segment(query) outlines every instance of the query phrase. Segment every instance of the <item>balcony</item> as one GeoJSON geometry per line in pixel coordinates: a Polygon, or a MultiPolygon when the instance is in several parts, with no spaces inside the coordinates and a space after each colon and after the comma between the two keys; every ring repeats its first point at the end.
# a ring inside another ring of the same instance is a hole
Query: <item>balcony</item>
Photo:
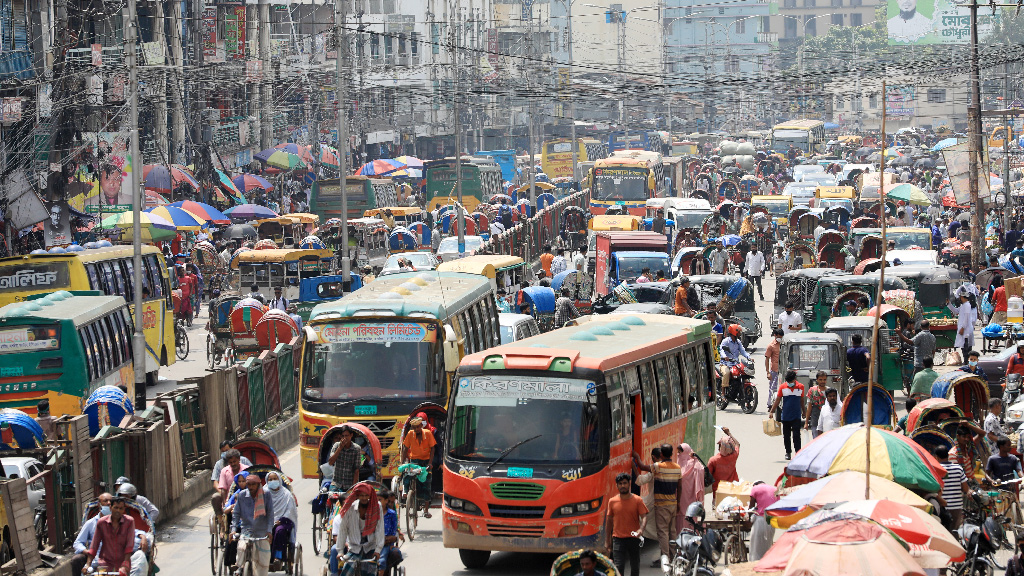
{"type": "Polygon", "coordinates": [[[756,40],[757,43],[769,43],[774,44],[778,42],[778,33],[764,32],[760,32],[762,33],[757,33],[756,40]]]}
{"type": "Polygon", "coordinates": [[[32,66],[32,61],[31,52],[26,50],[0,52],[0,81],[19,80],[29,79],[35,76],[34,70],[32,66]]]}

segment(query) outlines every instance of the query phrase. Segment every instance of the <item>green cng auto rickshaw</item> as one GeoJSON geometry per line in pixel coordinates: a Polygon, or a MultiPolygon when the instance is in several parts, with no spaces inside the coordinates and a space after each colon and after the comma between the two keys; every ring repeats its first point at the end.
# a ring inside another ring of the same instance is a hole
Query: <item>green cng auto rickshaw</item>
{"type": "Polygon", "coordinates": [[[879,307],[874,307],[868,311],[867,318],[873,319],[880,309],[881,316],[879,324],[879,364],[876,379],[886,390],[892,391],[904,389],[909,393],[913,375],[913,360],[912,353],[899,337],[898,331],[902,329],[911,322],[911,318],[907,311],[902,308],[888,304],[883,304],[879,307]]]}
{"type": "MultiPolygon", "coordinates": [[[[804,317],[807,331],[814,332],[822,332],[826,321],[832,316],[833,307],[840,295],[848,293],[852,290],[867,293],[872,304],[879,282],[879,275],[875,273],[863,275],[844,274],[827,275],[819,278],[811,297],[804,308],[804,317]]],[[[906,284],[902,279],[886,275],[884,289],[906,289],[906,284]]]]}
{"type": "Polygon", "coordinates": [[[964,284],[960,270],[945,266],[893,266],[886,268],[886,275],[901,278],[906,282],[908,289],[916,293],[916,300],[920,302],[924,318],[929,321],[931,331],[935,334],[937,349],[953,348],[956,335],[957,317],[949,310],[947,303],[957,288],[964,284]]]}
{"type": "Polygon", "coordinates": [[[777,319],[784,311],[786,303],[791,299],[797,299],[796,310],[803,310],[810,299],[819,278],[842,273],[842,271],[828,268],[808,268],[789,271],[777,276],[773,311],[770,318],[770,327],[776,327],[777,319]]]}

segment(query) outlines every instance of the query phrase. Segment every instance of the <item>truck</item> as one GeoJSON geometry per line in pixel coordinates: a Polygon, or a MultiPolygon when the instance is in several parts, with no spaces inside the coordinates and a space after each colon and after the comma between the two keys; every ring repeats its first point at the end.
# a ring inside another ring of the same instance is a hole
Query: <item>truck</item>
{"type": "Polygon", "coordinates": [[[613,288],[622,282],[636,278],[644,267],[650,267],[652,274],[661,269],[667,277],[671,277],[669,252],[671,248],[665,235],[649,231],[630,231],[626,232],[599,232],[596,236],[595,289],[598,295],[603,296],[609,294],[613,288]]]}

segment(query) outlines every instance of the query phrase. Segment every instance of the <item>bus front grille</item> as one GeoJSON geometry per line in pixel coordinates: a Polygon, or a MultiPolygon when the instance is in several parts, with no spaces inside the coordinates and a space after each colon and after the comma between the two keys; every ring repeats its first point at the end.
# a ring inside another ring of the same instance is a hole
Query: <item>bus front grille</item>
{"type": "Polygon", "coordinates": [[[545,506],[523,506],[501,505],[492,504],[488,505],[490,516],[498,518],[528,519],[543,518],[545,509],[545,506]]]}
{"type": "Polygon", "coordinates": [[[543,526],[511,526],[499,524],[489,524],[486,525],[490,536],[518,538],[539,538],[543,536],[544,530],[543,526]]]}
{"type": "Polygon", "coordinates": [[[522,501],[537,500],[542,496],[545,490],[545,486],[539,484],[523,482],[498,482],[490,485],[491,492],[497,498],[503,500],[518,500],[522,501]]]}

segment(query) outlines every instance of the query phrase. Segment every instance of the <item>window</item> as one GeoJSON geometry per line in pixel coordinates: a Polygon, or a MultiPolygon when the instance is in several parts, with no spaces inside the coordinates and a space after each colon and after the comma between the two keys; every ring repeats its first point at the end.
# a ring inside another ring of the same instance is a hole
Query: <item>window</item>
{"type": "Polygon", "coordinates": [[[439,54],[440,50],[440,24],[432,23],[430,27],[431,35],[431,50],[432,54],[439,54]]]}
{"type": "MultiPolygon", "coordinates": [[[[817,21],[809,19],[805,21],[805,30],[804,35],[807,36],[812,36],[812,37],[817,35],[816,29],[816,25],[817,21]]],[[[812,2],[815,0],[807,0],[812,2]]]]}
{"type": "Polygon", "coordinates": [[[404,34],[399,34],[397,38],[398,46],[398,54],[401,58],[407,56],[406,38],[404,34]]]}
{"type": "Polygon", "coordinates": [[[844,103],[841,97],[837,97],[835,101],[835,109],[840,110],[844,109],[844,103]]]}
{"type": "Polygon", "coordinates": [[[411,55],[414,60],[418,60],[419,50],[419,33],[413,32],[410,36],[410,49],[411,55]]]}
{"type": "Polygon", "coordinates": [[[370,54],[371,58],[380,58],[380,47],[379,49],[380,38],[375,34],[371,34],[370,39],[370,54]]]}
{"type": "Polygon", "coordinates": [[[739,19],[735,22],[735,32],[738,34],[745,34],[745,29],[746,19],[745,18],[739,19]]]}
{"type": "Polygon", "coordinates": [[[719,15],[723,15],[725,14],[725,10],[724,7],[719,7],[718,9],[718,13],[719,15]]]}
{"type": "Polygon", "coordinates": [[[834,7],[842,7],[843,5],[844,0],[831,0],[831,6],[834,7]]]}
{"type": "Polygon", "coordinates": [[[123,353],[120,336],[118,332],[113,325],[110,317],[104,317],[101,320],[103,330],[106,334],[110,344],[111,358],[115,366],[119,366],[124,362],[123,353]]]}
{"type": "Polygon", "coordinates": [[[391,58],[393,55],[394,48],[393,43],[393,37],[385,34],[380,36],[381,41],[384,46],[384,54],[386,59],[391,58]]]}
{"type": "Polygon", "coordinates": [[[665,358],[659,358],[654,361],[654,367],[656,376],[659,395],[660,419],[663,422],[669,420],[673,415],[672,387],[669,378],[667,364],[665,358]]]}
{"type": "Polygon", "coordinates": [[[85,267],[89,280],[90,284],[90,289],[95,290],[102,290],[98,273],[95,264],[86,264],[85,267]]]}
{"type": "Polygon", "coordinates": [[[85,354],[85,358],[88,376],[89,381],[95,380],[98,377],[99,369],[96,363],[96,352],[94,346],[94,342],[86,327],[79,328],[79,334],[85,354]]]}
{"type": "Polygon", "coordinates": [[[784,8],[796,8],[797,6],[796,0],[784,0],[784,8]]]}
{"type": "Polygon", "coordinates": [[[927,103],[946,103],[946,89],[927,89],[927,103]]]}
{"type": "MultiPolygon", "coordinates": [[[[812,8],[816,7],[816,0],[804,0],[804,7],[807,8],[812,8]]],[[[806,21],[807,17],[805,17],[806,21]]]]}
{"type": "Polygon", "coordinates": [[[657,386],[650,363],[646,363],[638,366],[642,391],[643,409],[644,423],[649,427],[653,426],[659,423],[658,414],[658,409],[657,386]]]}
{"type": "Polygon", "coordinates": [[[797,35],[797,21],[791,18],[785,18],[784,21],[784,38],[795,38],[797,35]]]}
{"type": "Polygon", "coordinates": [[[850,0],[850,6],[853,7],[861,7],[863,4],[863,0],[850,0]]]}
{"type": "Polygon", "coordinates": [[[869,96],[869,108],[873,109],[877,108],[877,95],[873,95],[869,96]]]}
{"type": "Polygon", "coordinates": [[[127,259],[118,261],[119,262],[124,273],[125,283],[127,290],[126,297],[125,295],[126,300],[130,300],[134,299],[135,281],[135,275],[133,265],[134,263],[132,259],[127,259]]]}
{"type": "Polygon", "coordinates": [[[683,371],[688,382],[687,390],[689,395],[686,399],[686,403],[687,411],[691,410],[702,404],[702,393],[701,377],[698,369],[696,351],[692,347],[683,351],[682,358],[683,371]]]}
{"type": "Polygon", "coordinates": [[[610,396],[609,401],[610,401],[611,415],[612,441],[621,439],[625,436],[624,431],[625,429],[623,421],[624,417],[624,406],[625,400],[620,388],[618,392],[610,396]]]}
{"type": "MultiPolygon", "coordinates": [[[[831,24],[834,26],[843,26],[843,22],[844,18],[843,14],[833,14],[831,17],[831,24]]],[[[833,0],[835,1],[842,2],[842,0],[833,0]]]]}
{"type": "Polygon", "coordinates": [[[672,403],[674,408],[673,412],[675,416],[682,416],[685,412],[685,408],[683,400],[683,391],[681,383],[681,377],[677,355],[673,354],[665,359],[667,365],[669,382],[671,389],[672,403]]]}
{"type": "MultiPolygon", "coordinates": [[[[850,14],[850,26],[861,26],[863,23],[863,18],[861,14],[857,13],[850,14]]],[[[858,1],[859,0],[851,0],[851,4],[858,1]]]]}
{"type": "Polygon", "coordinates": [[[368,14],[377,14],[381,13],[381,0],[368,0],[368,14]]]}
{"type": "Polygon", "coordinates": [[[761,16],[760,18],[761,28],[761,32],[766,33],[771,33],[771,28],[770,24],[771,20],[769,16],[761,16]]]}

